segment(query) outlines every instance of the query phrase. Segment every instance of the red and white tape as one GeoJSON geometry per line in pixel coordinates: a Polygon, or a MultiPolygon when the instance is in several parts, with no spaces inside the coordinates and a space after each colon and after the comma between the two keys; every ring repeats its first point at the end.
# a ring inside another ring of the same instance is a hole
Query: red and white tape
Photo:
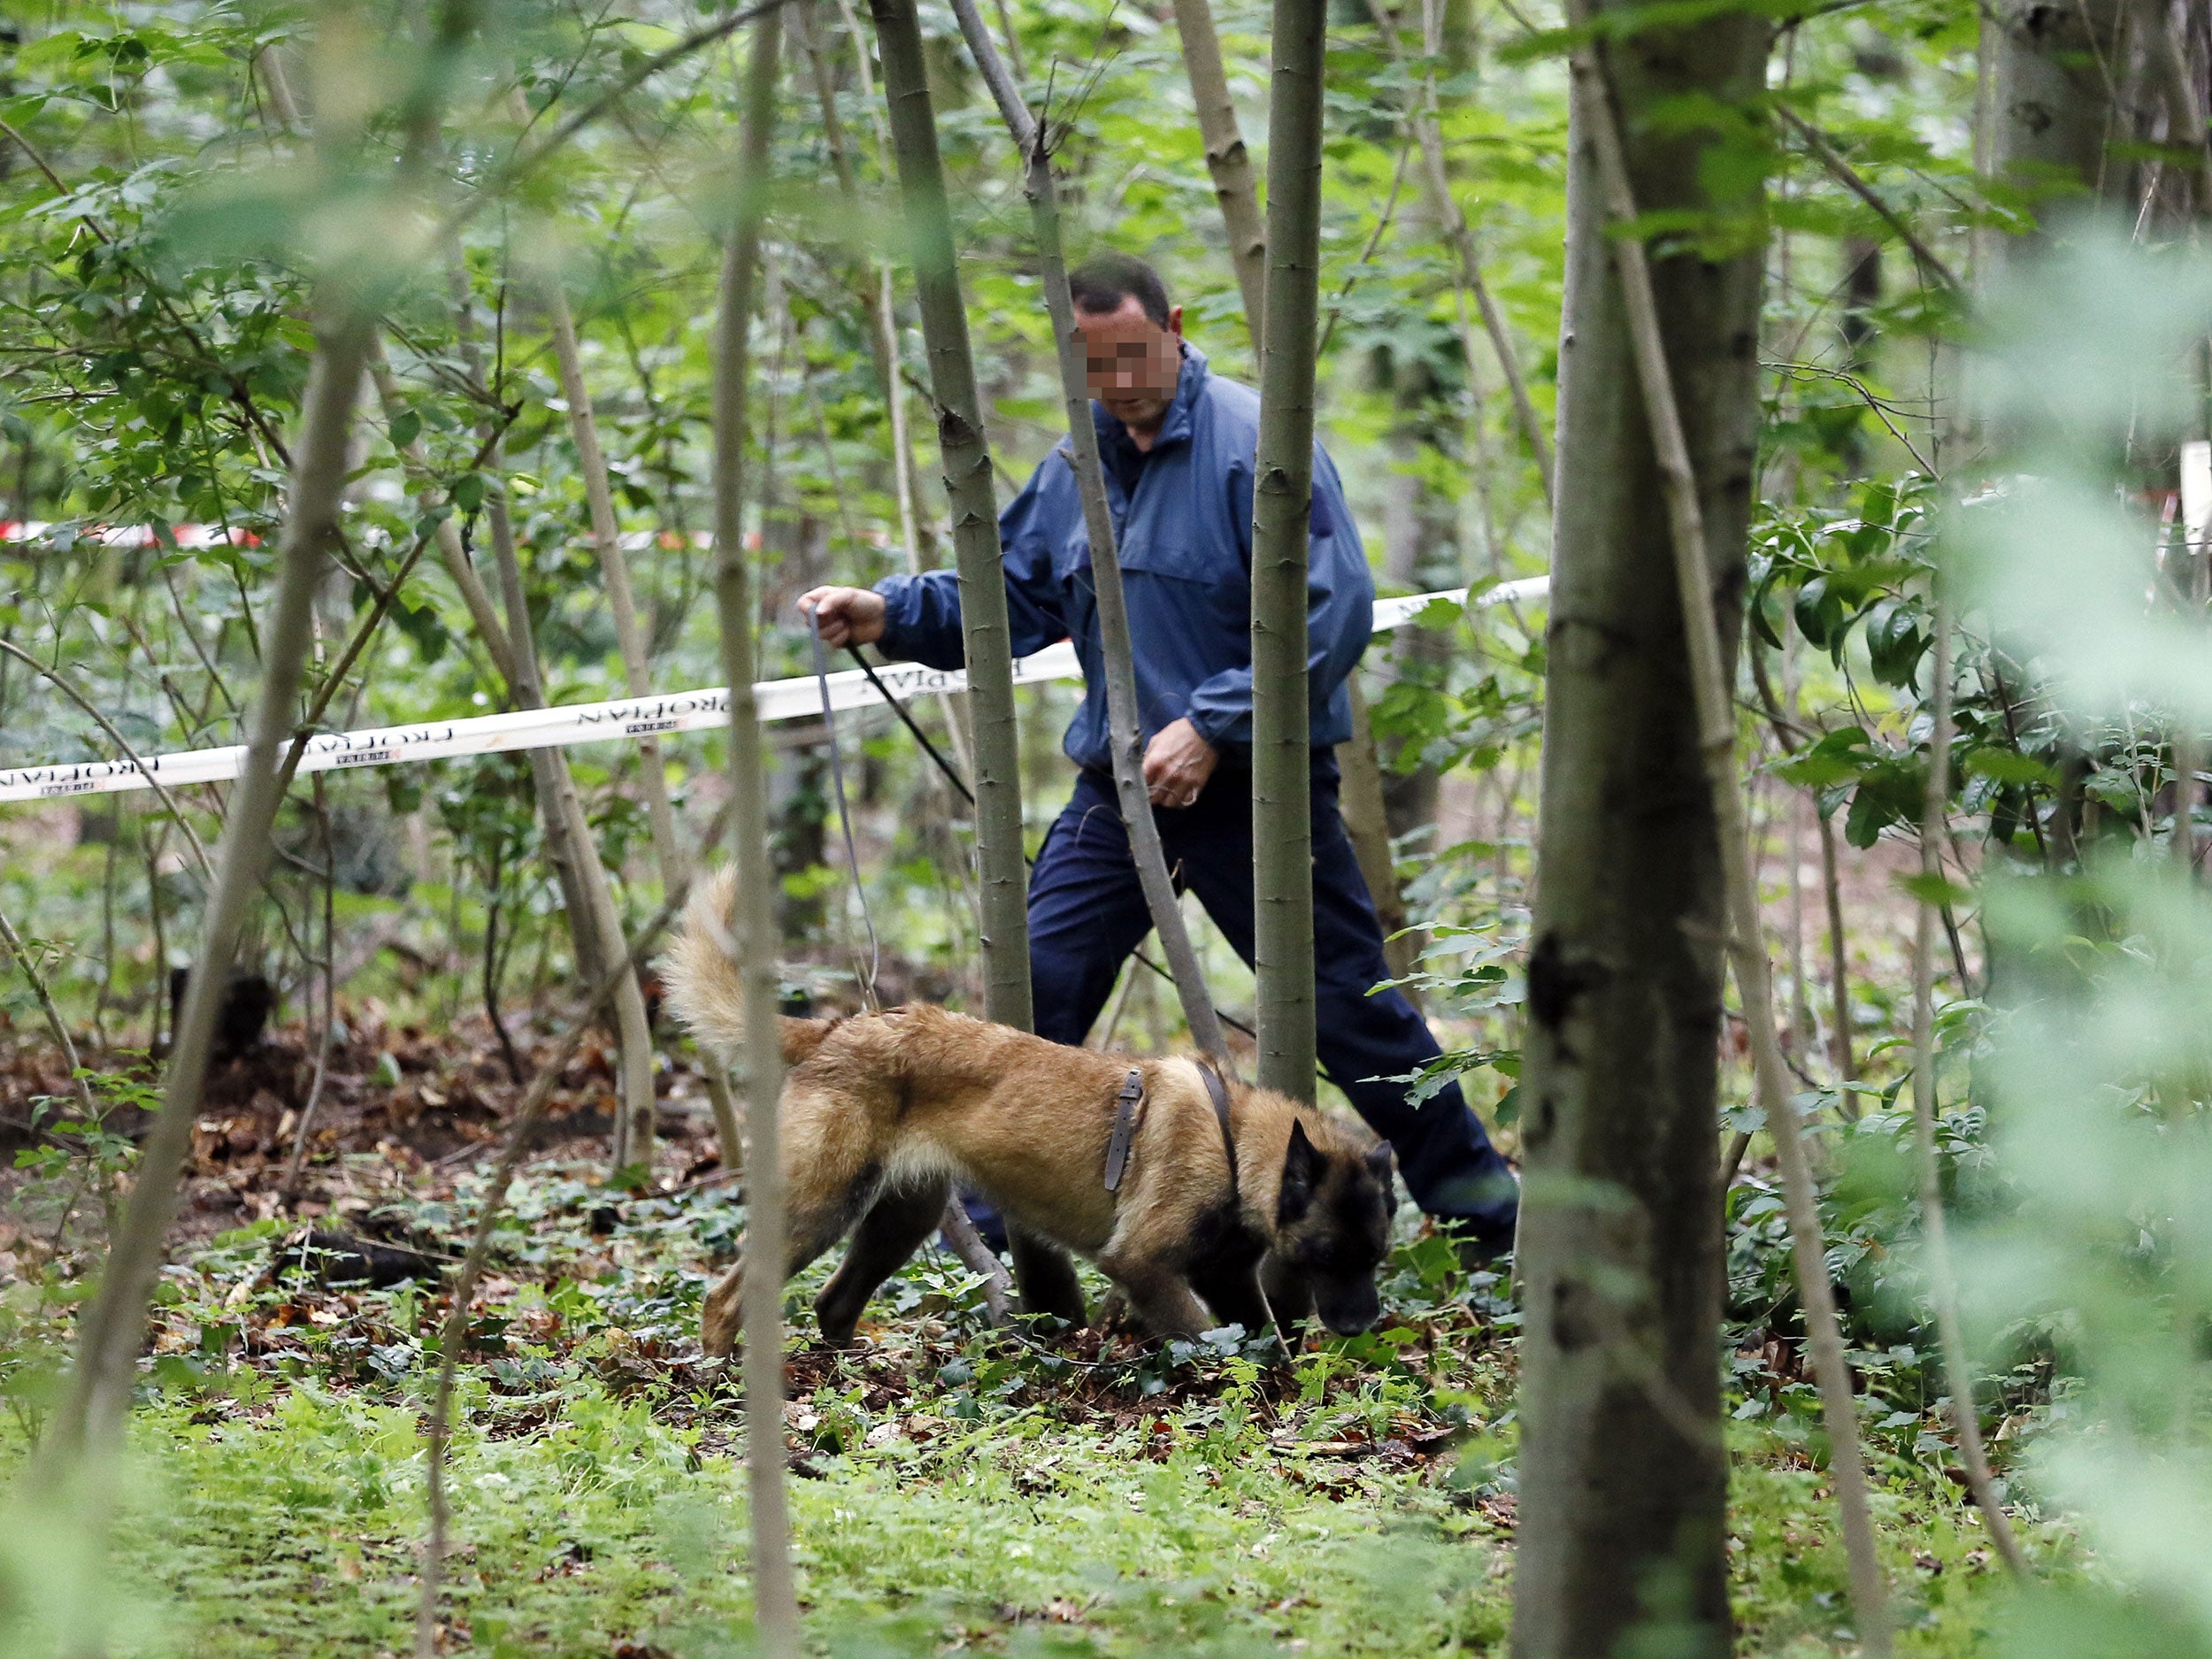
{"type": "MultiPolygon", "coordinates": [[[[724,726],[728,718],[726,687],[716,688],[310,736],[298,771],[307,773],[689,732],[724,726]]],[[[247,750],[238,745],[145,757],[144,769],[127,758],[71,762],[0,771],[0,803],[147,789],[150,772],[165,787],[231,780],[240,774],[247,750]]],[[[820,692],[813,677],[760,682],[754,687],[759,718],[765,723],[820,715],[820,692]]],[[[940,671],[911,664],[891,664],[876,669],[881,685],[898,699],[965,689],[965,671],[940,671]]],[[[1063,641],[1015,663],[1017,684],[1081,678],[1073,645],[1063,641]]],[[[1467,588],[1376,601],[1374,626],[1379,630],[1399,628],[1432,603],[1470,603],[1467,588]]],[[[831,705],[839,710],[878,702],[880,695],[860,671],[849,669],[828,676],[831,705]]],[[[1548,590],[1548,578],[1540,577],[1496,586],[1473,596],[1475,607],[1541,598],[1548,590]]]]}

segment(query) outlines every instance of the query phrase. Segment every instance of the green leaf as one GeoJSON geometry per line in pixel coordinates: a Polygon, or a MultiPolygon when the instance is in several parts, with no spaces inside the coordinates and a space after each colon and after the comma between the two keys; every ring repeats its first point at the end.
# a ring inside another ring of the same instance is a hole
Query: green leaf
{"type": "Polygon", "coordinates": [[[2055,787],[2058,780],[2055,772],[2046,763],[2032,756],[2011,749],[1994,748],[1979,748],[1970,751],[1959,764],[1959,770],[1967,776],[1985,778],[2001,785],[2036,785],[2055,787]]]}
{"type": "Polygon", "coordinates": [[[1939,873],[1916,872],[1898,878],[1897,884],[1900,889],[1916,901],[1938,907],[1960,905],[1973,896],[1970,889],[1948,880],[1939,873]]]}

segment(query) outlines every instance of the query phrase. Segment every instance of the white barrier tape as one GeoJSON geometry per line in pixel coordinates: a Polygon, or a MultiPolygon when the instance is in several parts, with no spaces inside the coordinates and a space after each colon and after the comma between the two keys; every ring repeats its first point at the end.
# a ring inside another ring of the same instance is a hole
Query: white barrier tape
{"type": "MultiPolygon", "coordinates": [[[[710,729],[727,725],[726,688],[718,688],[311,736],[297,770],[307,773],[710,729]]],[[[156,756],[146,759],[145,772],[128,759],[69,763],[0,771],[0,803],[145,789],[150,772],[168,787],[236,779],[247,752],[242,745],[156,756]]],[[[756,684],[758,718],[763,723],[818,716],[822,708],[817,681],[810,676],[756,684]]],[[[882,686],[898,699],[966,688],[965,671],[941,671],[912,664],[891,664],[875,670],[882,686]]],[[[1064,641],[1014,664],[1017,684],[1082,678],[1073,645],[1064,641]]],[[[1434,601],[1466,603],[1467,589],[1376,601],[1375,628],[1397,629],[1434,601]]],[[[847,670],[828,676],[831,704],[837,710],[868,706],[880,695],[860,670],[847,670]]],[[[1548,578],[1538,577],[1493,588],[1474,598],[1477,607],[1542,596],[1548,578]]]]}

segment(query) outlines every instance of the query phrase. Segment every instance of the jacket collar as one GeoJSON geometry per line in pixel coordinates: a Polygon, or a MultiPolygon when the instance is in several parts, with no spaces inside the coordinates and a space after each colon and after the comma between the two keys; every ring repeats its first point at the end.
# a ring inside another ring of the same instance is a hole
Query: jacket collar
{"type": "MultiPolygon", "coordinates": [[[[1209,361],[1201,350],[1185,342],[1177,391],[1153,445],[1153,454],[1168,445],[1187,442],[1192,434],[1194,408],[1210,376],[1209,361]]],[[[1102,446],[1122,436],[1118,419],[1107,412],[1102,404],[1094,399],[1090,408],[1102,446]]]]}

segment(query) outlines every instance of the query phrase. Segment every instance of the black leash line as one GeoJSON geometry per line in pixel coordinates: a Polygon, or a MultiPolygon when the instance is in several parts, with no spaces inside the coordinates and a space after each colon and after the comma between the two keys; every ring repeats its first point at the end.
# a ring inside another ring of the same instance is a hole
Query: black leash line
{"type": "Polygon", "coordinates": [[[860,904],[870,946],[870,960],[861,987],[866,1005],[872,1012],[880,1011],[876,988],[880,964],[879,942],[873,925],[851,826],[827,673],[826,652],[817,614],[809,611],[811,652],[824,718],[835,799],[853,887],[860,904]]]}
{"type": "MultiPolygon", "coordinates": [[[[948,781],[972,808],[977,803],[973,792],[910,714],[903,703],[890,691],[856,647],[847,647],[848,653],[948,781]]],[[[1171,971],[1139,949],[1133,953],[1135,961],[1157,977],[1173,984],[1171,971]]],[[[1256,1041],[1256,1030],[1216,1007],[1216,1017],[1224,1024],[1256,1041]]],[[[820,670],[820,643],[818,631],[815,639],[818,676],[820,670]]],[[[1025,863],[1033,866],[1033,861],[1025,855],[1025,863]]],[[[825,681],[824,695],[826,710],[827,693],[825,681]]]]}

